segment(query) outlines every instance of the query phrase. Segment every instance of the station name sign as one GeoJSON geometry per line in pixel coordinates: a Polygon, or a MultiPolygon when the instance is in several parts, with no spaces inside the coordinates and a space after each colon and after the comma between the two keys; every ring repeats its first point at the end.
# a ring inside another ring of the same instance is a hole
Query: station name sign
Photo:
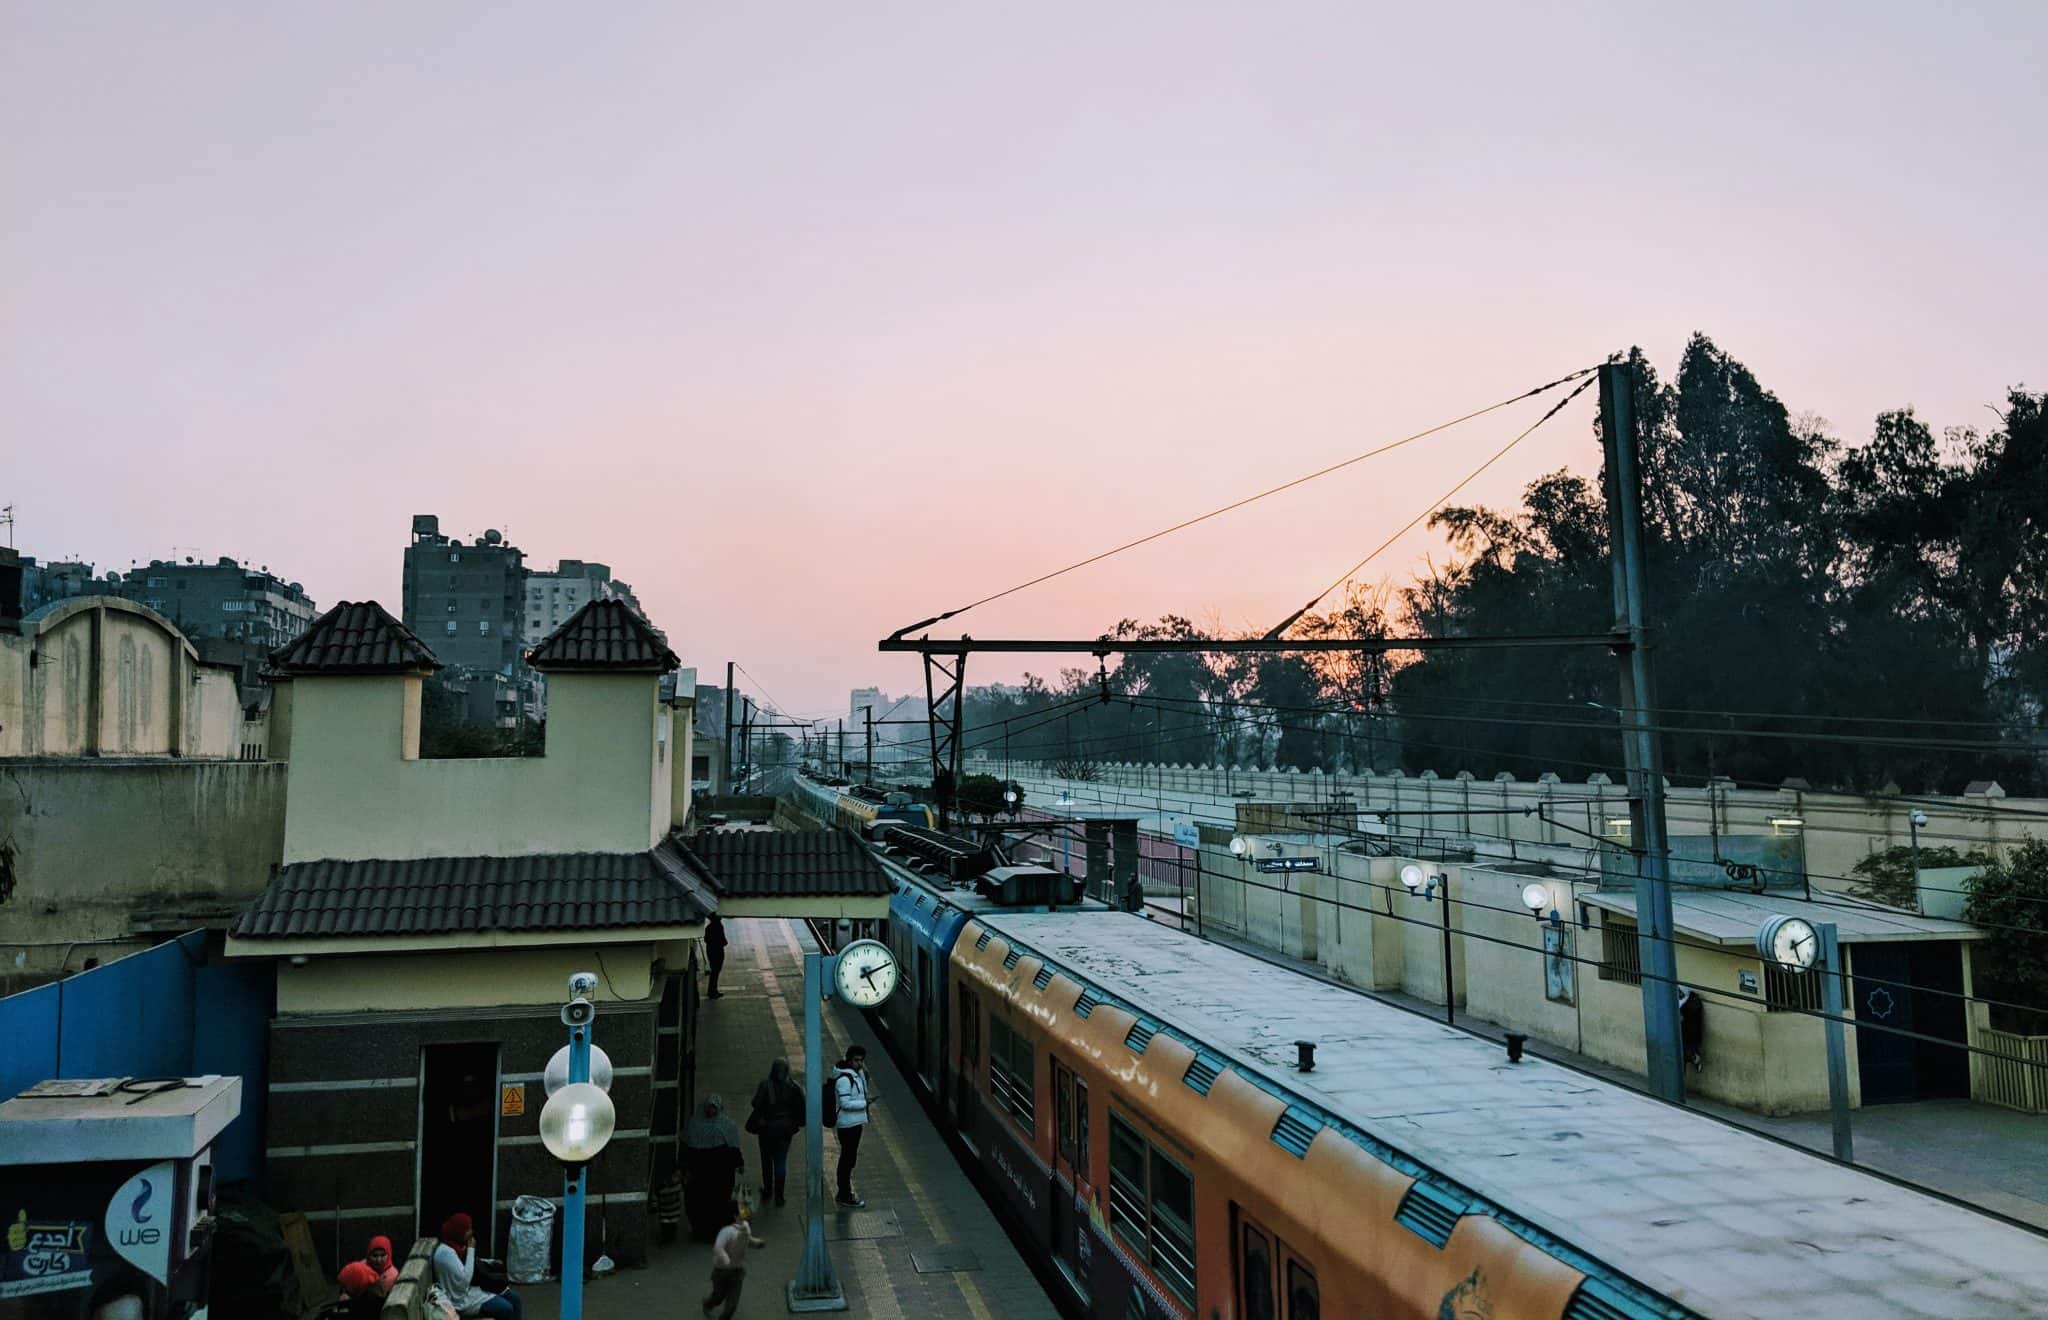
{"type": "Polygon", "coordinates": [[[1320,870],[1319,858],[1309,856],[1260,859],[1256,862],[1256,869],[1260,872],[1272,873],[1277,872],[1316,872],[1320,870]]]}

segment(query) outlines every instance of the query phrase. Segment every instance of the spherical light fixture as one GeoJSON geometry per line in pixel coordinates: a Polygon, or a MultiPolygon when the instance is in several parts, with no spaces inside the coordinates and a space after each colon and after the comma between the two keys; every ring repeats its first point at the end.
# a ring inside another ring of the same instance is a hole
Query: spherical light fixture
{"type": "MultiPolygon", "coordinates": [[[[569,1047],[565,1044],[551,1057],[544,1072],[544,1087],[546,1095],[551,1096],[569,1084],[569,1047]]],[[[590,1084],[607,1093],[613,1082],[613,1067],[605,1050],[593,1044],[590,1048],[590,1084]]]]}
{"type": "Polygon", "coordinates": [[[1243,857],[1251,850],[1251,842],[1240,836],[1231,838],[1229,846],[1231,853],[1236,856],[1243,857]]]}
{"type": "Polygon", "coordinates": [[[1399,877],[1402,884],[1412,892],[1424,888],[1427,878],[1422,867],[1413,863],[1402,866],[1399,877]]]}
{"type": "Polygon", "coordinates": [[[1522,887],[1521,902],[1534,914],[1540,916],[1546,907],[1550,905],[1550,893],[1547,886],[1535,882],[1522,887]]]}
{"type": "Polygon", "coordinates": [[[572,1166],[586,1164],[603,1150],[613,1135],[616,1118],[614,1106],[605,1092],[592,1083],[572,1083],[550,1095],[541,1113],[539,1124],[542,1142],[551,1154],[561,1162],[572,1166]]]}

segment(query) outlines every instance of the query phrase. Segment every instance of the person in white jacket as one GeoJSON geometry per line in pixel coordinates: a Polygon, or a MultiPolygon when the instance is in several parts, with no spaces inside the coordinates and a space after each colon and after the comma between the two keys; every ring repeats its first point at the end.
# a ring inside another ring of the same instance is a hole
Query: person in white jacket
{"type": "Polygon", "coordinates": [[[837,1169],[837,1204],[849,1208],[859,1208],[866,1203],[854,1193],[851,1181],[872,1098],[869,1080],[865,1068],[866,1051],[861,1045],[853,1045],[834,1069],[833,1078],[837,1110],[835,1126],[839,1149],[837,1169]]]}
{"type": "Polygon", "coordinates": [[[473,1282],[477,1258],[472,1218],[467,1214],[457,1213],[449,1217],[442,1227],[439,1243],[433,1250],[432,1265],[436,1283],[461,1317],[484,1317],[488,1320],[521,1320],[523,1308],[520,1298],[510,1290],[494,1295],[473,1282]]]}

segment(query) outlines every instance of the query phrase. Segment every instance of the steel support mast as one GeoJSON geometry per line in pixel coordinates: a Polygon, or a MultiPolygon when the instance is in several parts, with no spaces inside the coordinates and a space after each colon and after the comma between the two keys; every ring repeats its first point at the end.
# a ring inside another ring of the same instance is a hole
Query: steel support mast
{"type": "Polygon", "coordinates": [[[1653,1095],[1683,1104],[1684,1090],[1671,892],[1662,735],[1655,730],[1656,698],[1641,511],[1640,437],[1633,396],[1634,374],[1626,363],[1607,363],[1599,371],[1604,490],[1609,527],[1616,638],[1612,648],[1620,664],[1621,721],[1625,770],[1630,792],[1632,838],[1637,864],[1635,891],[1648,1081],[1653,1095]]]}

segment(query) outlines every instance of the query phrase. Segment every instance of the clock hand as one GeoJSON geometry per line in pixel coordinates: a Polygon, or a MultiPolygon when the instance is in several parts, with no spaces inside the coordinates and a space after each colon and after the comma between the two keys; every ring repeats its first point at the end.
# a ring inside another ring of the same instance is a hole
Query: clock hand
{"type": "Polygon", "coordinates": [[[872,984],[875,968],[870,967],[861,973],[863,979],[872,984]]]}

